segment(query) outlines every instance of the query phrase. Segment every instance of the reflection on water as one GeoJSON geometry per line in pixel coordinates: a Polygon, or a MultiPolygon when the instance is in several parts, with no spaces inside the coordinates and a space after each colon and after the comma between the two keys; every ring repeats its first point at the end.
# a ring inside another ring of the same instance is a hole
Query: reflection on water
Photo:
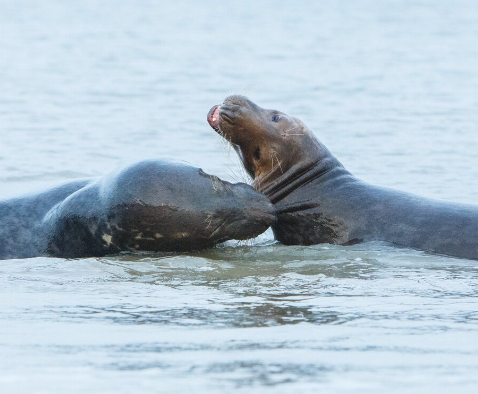
{"type": "MultiPolygon", "coordinates": [[[[478,169],[476,165],[478,110],[478,5],[472,1],[374,1],[308,2],[246,1],[238,2],[202,1],[80,2],[20,0],[0,3],[0,197],[49,186],[70,178],[98,176],[123,163],[155,156],[184,160],[224,179],[244,181],[236,156],[207,125],[206,112],[230,93],[245,93],[262,106],[279,109],[303,119],[348,169],[365,180],[436,198],[478,203],[478,169]]],[[[260,238],[187,255],[128,254],[98,259],[63,260],[42,258],[0,261],[0,385],[2,393],[127,393],[136,392],[353,393],[472,393],[478,385],[478,263],[383,245],[288,247],[275,244],[270,231],[260,238]]]]}

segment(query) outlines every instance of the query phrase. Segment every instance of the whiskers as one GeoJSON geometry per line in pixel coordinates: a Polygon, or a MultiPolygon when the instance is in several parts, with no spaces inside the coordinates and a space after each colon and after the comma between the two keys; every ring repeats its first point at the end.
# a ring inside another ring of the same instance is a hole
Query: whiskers
{"type": "Polygon", "coordinates": [[[305,135],[302,128],[301,130],[299,125],[297,126],[296,126],[287,130],[282,131],[281,134],[282,137],[296,136],[300,136],[305,135]]]}
{"type": "Polygon", "coordinates": [[[281,166],[281,162],[278,157],[277,152],[273,149],[270,150],[271,166],[271,171],[272,171],[276,168],[277,168],[278,166],[283,174],[283,170],[281,166]],[[276,165],[274,169],[274,167],[274,163],[276,163],[276,165]]]}
{"type": "Polygon", "coordinates": [[[268,171],[263,173],[254,180],[252,185],[256,190],[260,191],[263,182],[267,182],[268,178],[273,174],[279,169],[282,174],[284,173],[283,169],[281,165],[282,161],[279,158],[276,151],[273,148],[269,153],[270,155],[271,167],[268,171]]]}
{"type": "Polygon", "coordinates": [[[231,159],[230,164],[226,164],[226,168],[227,167],[232,180],[237,183],[244,183],[249,184],[251,183],[251,179],[249,175],[247,173],[242,165],[233,164],[231,159]]]}
{"type": "Polygon", "coordinates": [[[219,126],[217,130],[215,130],[216,132],[219,136],[219,143],[221,150],[229,154],[232,142],[231,144],[231,139],[222,131],[220,127],[219,126]]]}
{"type": "Polygon", "coordinates": [[[244,168],[241,162],[238,163],[239,159],[233,150],[231,141],[224,136],[221,132],[217,132],[220,136],[220,147],[224,154],[226,158],[226,166],[228,170],[227,172],[231,180],[235,183],[242,183],[251,184],[252,180],[251,178],[244,168]]]}
{"type": "Polygon", "coordinates": [[[217,131],[218,135],[219,133],[220,141],[219,139],[221,148],[224,152],[230,152],[231,142],[229,138],[225,135],[223,131],[219,128],[217,131]]]}
{"type": "Polygon", "coordinates": [[[253,93],[254,88],[250,85],[249,85],[241,88],[232,90],[232,89],[225,91],[224,90],[225,96],[225,97],[233,95],[249,96],[252,92],[253,93]]]}

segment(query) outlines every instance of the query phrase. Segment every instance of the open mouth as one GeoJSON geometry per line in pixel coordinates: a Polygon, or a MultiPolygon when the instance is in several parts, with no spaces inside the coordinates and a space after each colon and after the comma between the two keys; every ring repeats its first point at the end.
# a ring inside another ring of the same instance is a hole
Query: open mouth
{"type": "Polygon", "coordinates": [[[208,113],[207,118],[207,120],[210,125],[214,130],[218,131],[219,129],[219,114],[220,106],[216,105],[212,107],[208,113]]]}

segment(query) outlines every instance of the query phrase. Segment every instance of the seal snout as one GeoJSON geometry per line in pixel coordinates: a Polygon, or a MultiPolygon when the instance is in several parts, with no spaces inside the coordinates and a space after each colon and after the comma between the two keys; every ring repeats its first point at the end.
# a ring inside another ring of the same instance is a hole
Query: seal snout
{"type": "Polygon", "coordinates": [[[227,97],[226,97],[224,101],[224,104],[234,105],[241,106],[246,106],[253,103],[246,97],[241,95],[231,95],[227,97]]]}
{"type": "Polygon", "coordinates": [[[214,130],[218,131],[219,129],[219,114],[220,106],[216,105],[212,107],[208,113],[207,118],[207,120],[210,125],[214,130]]]}

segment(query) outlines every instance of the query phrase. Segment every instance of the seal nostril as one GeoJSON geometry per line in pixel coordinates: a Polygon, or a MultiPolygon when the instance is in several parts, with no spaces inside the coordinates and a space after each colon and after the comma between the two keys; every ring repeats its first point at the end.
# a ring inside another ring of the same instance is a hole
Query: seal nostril
{"type": "Polygon", "coordinates": [[[256,160],[260,160],[261,154],[260,149],[261,148],[257,147],[254,153],[254,156],[256,160]]]}

